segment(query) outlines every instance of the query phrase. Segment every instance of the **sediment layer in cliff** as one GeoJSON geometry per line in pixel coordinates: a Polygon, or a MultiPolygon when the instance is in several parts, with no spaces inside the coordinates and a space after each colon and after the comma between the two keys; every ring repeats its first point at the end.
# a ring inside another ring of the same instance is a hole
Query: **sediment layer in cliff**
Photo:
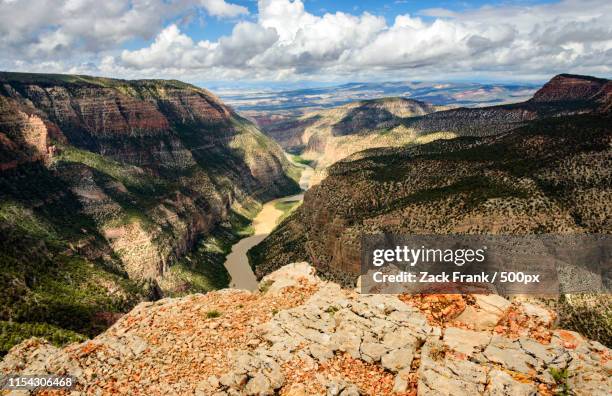
{"type": "Polygon", "coordinates": [[[294,179],[297,171],[278,145],[208,91],[179,81],[145,80],[128,81],[84,76],[0,73],[0,239],[3,269],[0,283],[4,291],[0,320],[45,323],[90,332],[112,320],[113,313],[126,309],[144,297],[213,289],[227,284],[228,276],[220,259],[229,241],[260,202],[300,190],[294,179]]]}

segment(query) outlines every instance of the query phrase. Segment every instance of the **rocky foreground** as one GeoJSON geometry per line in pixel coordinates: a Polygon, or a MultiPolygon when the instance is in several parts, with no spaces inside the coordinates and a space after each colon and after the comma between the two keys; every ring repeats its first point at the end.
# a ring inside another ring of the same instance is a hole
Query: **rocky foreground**
{"type": "Polygon", "coordinates": [[[0,364],[0,374],[31,373],[71,374],[78,379],[76,394],[115,394],[153,395],[182,394],[211,395],[419,395],[521,395],[544,394],[608,395],[612,387],[612,362],[609,349],[574,332],[554,328],[556,314],[540,306],[491,295],[460,296],[454,295],[421,296],[363,295],[318,278],[309,264],[300,263],[286,266],[265,277],[256,293],[231,289],[148,303],[142,303],[99,336],[83,343],[57,348],[41,340],[32,339],[13,348],[0,364]]]}

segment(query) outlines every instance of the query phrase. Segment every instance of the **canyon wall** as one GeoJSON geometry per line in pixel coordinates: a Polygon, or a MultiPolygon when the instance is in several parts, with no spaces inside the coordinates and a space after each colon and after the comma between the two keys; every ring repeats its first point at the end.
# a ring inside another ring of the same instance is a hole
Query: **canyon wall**
{"type": "MultiPolygon", "coordinates": [[[[128,81],[83,76],[0,73],[0,242],[2,246],[2,288],[10,291],[0,320],[35,321],[46,322],[47,315],[35,316],[37,293],[54,294],[43,283],[55,271],[74,280],[74,287],[83,286],[73,273],[78,272],[89,274],[88,287],[99,298],[116,294],[121,303],[113,300],[111,311],[145,295],[155,296],[175,290],[159,290],[159,280],[169,275],[174,264],[184,259],[198,244],[224,225],[225,234],[231,233],[236,219],[243,219],[263,201],[300,190],[294,179],[297,170],[287,159],[279,146],[208,91],[179,81],[144,80],[128,81]]],[[[227,274],[221,264],[189,259],[182,267],[194,272],[198,282],[174,282],[174,286],[186,291],[197,283],[202,285],[196,291],[222,286],[227,274]],[[214,281],[207,275],[212,272],[218,279],[214,281]]],[[[215,250],[205,245],[200,250],[215,250]]]]}

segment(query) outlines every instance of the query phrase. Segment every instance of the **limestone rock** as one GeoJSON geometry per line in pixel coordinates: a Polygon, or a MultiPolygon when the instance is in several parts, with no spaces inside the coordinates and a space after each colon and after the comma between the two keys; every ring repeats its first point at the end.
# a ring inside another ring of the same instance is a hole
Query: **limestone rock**
{"type": "Polygon", "coordinates": [[[485,390],[487,369],[485,367],[469,361],[461,360],[454,360],[446,356],[445,346],[441,343],[437,341],[429,341],[423,346],[421,358],[421,363],[418,373],[419,378],[418,383],[418,395],[446,395],[450,396],[459,394],[472,395],[482,394],[485,390]]]}
{"type": "Polygon", "coordinates": [[[484,396],[530,396],[536,394],[537,389],[534,384],[529,384],[520,382],[514,379],[507,373],[497,369],[492,369],[489,374],[489,383],[484,393],[484,396]]]}
{"type": "Polygon", "coordinates": [[[272,273],[262,278],[260,285],[264,288],[266,292],[274,294],[279,293],[285,288],[298,285],[301,280],[313,284],[319,283],[319,279],[315,275],[315,269],[306,262],[300,262],[287,265],[272,273]]]}
{"type": "Polygon", "coordinates": [[[456,319],[461,322],[471,325],[477,330],[486,330],[494,328],[503,316],[506,310],[510,307],[511,303],[509,301],[498,295],[493,294],[485,295],[480,294],[474,296],[477,306],[468,305],[460,315],[456,319]]]}
{"type": "Polygon", "coordinates": [[[541,363],[537,361],[534,357],[528,354],[522,349],[519,341],[512,341],[502,336],[494,335],[490,343],[483,352],[484,357],[491,362],[499,364],[508,369],[522,373],[527,374],[531,373],[534,367],[538,367],[541,363]]]}
{"type": "Polygon", "coordinates": [[[246,395],[261,396],[274,394],[274,390],[268,378],[262,374],[258,373],[251,379],[247,383],[244,391],[246,395]]]}
{"type": "Polygon", "coordinates": [[[537,320],[538,322],[547,327],[551,327],[553,325],[556,318],[551,311],[543,307],[538,306],[534,304],[526,302],[523,302],[520,304],[522,312],[528,316],[537,320]]]}
{"type": "MultiPolygon", "coordinates": [[[[537,383],[552,388],[559,385],[549,370],[555,368],[567,373],[567,385],[579,395],[605,395],[612,388],[610,350],[573,332],[554,330],[549,344],[543,344],[527,335],[513,338],[494,332],[432,326],[421,312],[391,295],[364,295],[340,288],[337,284],[316,280],[289,289],[283,288],[274,293],[217,292],[141,305],[106,332],[90,341],[61,348],[33,339],[14,347],[0,364],[0,375],[8,373],[70,373],[78,378],[77,393],[102,394],[107,392],[95,382],[116,384],[117,393],[153,393],[211,395],[259,395],[286,394],[297,396],[316,394],[342,395],[381,394],[380,386],[385,386],[383,394],[411,392],[415,377],[418,395],[532,395],[537,383]],[[210,329],[201,316],[212,307],[221,309],[225,326],[210,329]],[[148,373],[161,368],[168,375],[192,376],[169,384],[148,373]],[[289,304],[273,316],[269,312],[280,303],[289,304]],[[249,308],[248,315],[242,310],[231,311],[237,304],[249,308]],[[351,375],[360,375],[359,388],[352,382],[351,375]],[[308,378],[303,383],[295,379],[308,378]]],[[[490,298],[487,303],[493,307],[504,307],[505,302],[490,298]]]]}
{"type": "Polygon", "coordinates": [[[467,356],[472,356],[474,353],[479,352],[491,341],[491,334],[487,332],[481,332],[450,327],[445,330],[443,341],[448,347],[467,356]]]}
{"type": "Polygon", "coordinates": [[[410,372],[409,368],[405,368],[405,369],[400,370],[395,377],[394,382],[393,391],[397,393],[402,393],[406,392],[407,389],[409,384],[409,380],[408,376],[410,372]]]}
{"type": "Polygon", "coordinates": [[[414,355],[414,350],[409,348],[399,348],[393,350],[382,356],[381,361],[382,366],[387,369],[393,372],[398,372],[403,369],[409,367],[413,359],[414,355]]]}

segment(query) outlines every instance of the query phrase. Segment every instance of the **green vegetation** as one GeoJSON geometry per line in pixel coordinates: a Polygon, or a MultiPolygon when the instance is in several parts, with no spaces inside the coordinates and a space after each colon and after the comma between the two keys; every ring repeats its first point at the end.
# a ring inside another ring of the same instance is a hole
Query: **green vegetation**
{"type": "Polygon", "coordinates": [[[6,72],[0,72],[0,81],[6,81],[16,85],[21,84],[58,85],[70,84],[78,86],[93,86],[105,88],[112,88],[121,89],[127,87],[152,87],[159,86],[170,87],[180,89],[191,89],[202,90],[193,85],[176,80],[158,80],[154,79],[132,80],[126,80],[83,75],[61,74],[6,72]]]}
{"type": "Polygon", "coordinates": [[[597,340],[608,347],[612,347],[612,297],[608,294],[573,294],[571,295],[562,295],[559,300],[556,306],[559,317],[559,327],[575,330],[591,339],[597,340]]]}
{"type": "Polygon", "coordinates": [[[80,205],[72,195],[65,192],[63,182],[38,165],[23,166],[20,172],[4,174],[0,181],[0,285],[3,291],[0,295],[0,319],[17,323],[46,323],[91,336],[109,324],[103,324],[102,316],[127,310],[146,295],[146,286],[130,281],[112,256],[107,261],[88,259],[83,253],[90,249],[104,249],[104,240],[98,235],[92,222],[79,213],[80,205]],[[47,197],[58,195],[63,199],[49,202],[47,197]],[[28,183],[22,183],[23,178],[27,178],[28,183]],[[108,293],[111,286],[115,293],[108,293]],[[36,204],[48,200],[44,205],[36,204]]]}
{"type": "Polygon", "coordinates": [[[569,370],[566,368],[559,369],[561,368],[550,367],[549,371],[555,382],[557,386],[555,393],[556,396],[570,396],[574,394],[574,392],[572,392],[568,382],[569,374],[569,370]]]}
{"type": "Polygon", "coordinates": [[[87,258],[87,252],[107,249],[105,240],[97,233],[94,222],[81,213],[81,205],[66,187],[64,182],[39,164],[23,165],[18,171],[8,172],[0,176],[0,289],[0,321],[10,322],[11,326],[5,326],[4,335],[7,344],[19,341],[19,335],[27,336],[29,331],[35,331],[35,335],[59,342],[61,334],[52,329],[92,336],[109,326],[114,315],[128,310],[149,294],[149,284],[145,282],[139,283],[129,280],[116,259],[112,254],[105,260],[101,258],[87,258]],[[52,201],[48,197],[62,197],[52,201]]]}
{"type": "Polygon", "coordinates": [[[309,160],[302,157],[301,155],[297,154],[290,154],[293,162],[309,166],[312,166],[314,162],[313,160],[309,160]]]}
{"type": "MultiPolygon", "coordinates": [[[[506,183],[483,176],[467,176],[450,185],[442,187],[426,188],[415,192],[407,196],[397,199],[378,209],[358,214],[354,219],[359,219],[377,214],[388,213],[411,204],[423,202],[426,203],[451,198],[459,201],[465,210],[469,210],[474,208],[488,200],[494,198],[507,198],[511,197],[522,198],[527,198],[529,193],[515,186],[510,182],[506,183]]],[[[391,170],[387,173],[377,175],[377,180],[381,181],[396,180],[397,175],[391,170]]]]}
{"type": "Polygon", "coordinates": [[[155,188],[161,189],[164,186],[164,193],[167,189],[167,185],[158,178],[150,177],[144,174],[143,170],[137,167],[119,163],[101,155],[86,150],[82,150],[71,146],[60,146],[60,153],[56,158],[56,162],[79,163],[85,165],[102,173],[120,182],[130,190],[134,189],[145,194],[155,194],[155,188]]]}
{"type": "Polygon", "coordinates": [[[278,210],[282,211],[284,213],[277,219],[277,224],[279,224],[285,219],[296,209],[300,206],[301,202],[302,201],[279,201],[275,202],[274,207],[278,210]]]}
{"type": "MultiPolygon", "coordinates": [[[[302,173],[304,170],[302,167],[291,164],[291,165],[287,170],[287,176],[298,185],[298,189],[302,173]]],[[[297,193],[297,191],[295,192],[289,192],[285,195],[289,195],[293,193],[297,193]]]]}
{"type": "Polygon", "coordinates": [[[335,306],[330,306],[324,311],[327,313],[333,316],[335,313],[339,311],[339,308],[335,306]]]}
{"type": "Polygon", "coordinates": [[[268,280],[264,282],[260,282],[259,287],[259,291],[264,294],[266,293],[274,282],[275,281],[269,280],[268,280]]]}
{"type": "Polygon", "coordinates": [[[59,347],[69,343],[86,341],[88,339],[84,335],[45,323],[14,323],[6,321],[0,321],[0,357],[4,355],[14,346],[32,337],[36,337],[43,338],[50,342],[54,345],[59,347]]]}
{"type": "Polygon", "coordinates": [[[206,318],[210,319],[215,318],[217,318],[223,315],[217,310],[211,310],[206,312],[206,318]]]}

